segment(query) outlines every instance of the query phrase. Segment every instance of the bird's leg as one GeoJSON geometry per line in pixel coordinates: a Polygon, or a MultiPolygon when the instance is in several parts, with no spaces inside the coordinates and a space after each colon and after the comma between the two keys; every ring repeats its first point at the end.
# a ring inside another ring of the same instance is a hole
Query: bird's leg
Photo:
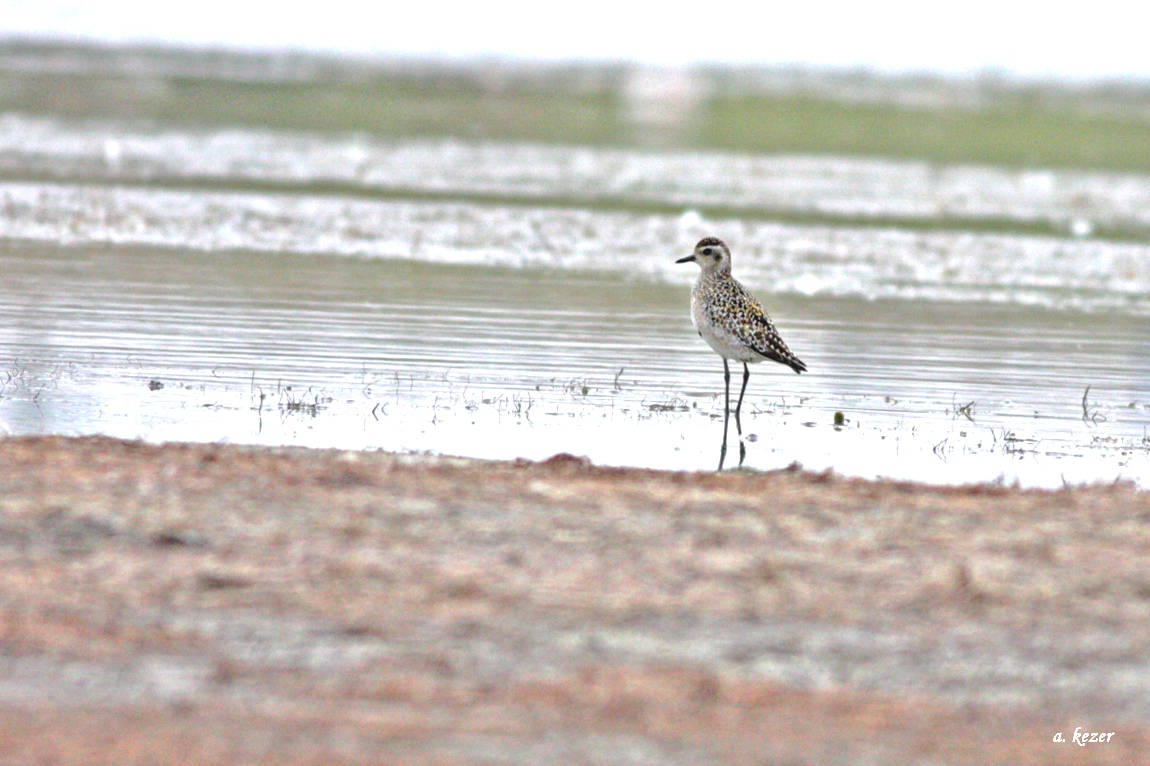
{"type": "Polygon", "coordinates": [[[749,369],[747,364],[743,362],[744,371],[741,389],[737,404],[735,415],[738,436],[742,437],[740,414],[741,416],[741,407],[746,389],[749,379],[749,369]]]}
{"type": "Polygon", "coordinates": [[[720,458],[718,470],[721,471],[724,463],[727,449],[727,441],[729,414],[729,401],[730,375],[728,363],[726,358],[723,359],[724,369],[725,392],[724,399],[724,422],[723,439],[720,454],[720,458]]]}
{"type": "Polygon", "coordinates": [[[746,455],[746,448],[742,438],[741,423],[741,407],[746,389],[749,379],[749,370],[748,366],[744,361],[743,365],[744,369],[743,379],[739,397],[735,412],[735,416],[737,431],[739,437],[740,455],[739,465],[742,465],[746,455]]]}

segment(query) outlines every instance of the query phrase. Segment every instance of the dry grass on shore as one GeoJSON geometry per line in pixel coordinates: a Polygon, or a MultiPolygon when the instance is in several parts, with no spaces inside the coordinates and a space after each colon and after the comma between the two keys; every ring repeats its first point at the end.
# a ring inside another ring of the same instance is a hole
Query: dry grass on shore
{"type": "Polygon", "coordinates": [[[1150,763],[1150,496],[1123,485],[1040,492],[996,487],[936,488],[799,473],[690,474],[598,468],[565,455],[540,463],[502,463],[382,454],[44,437],[0,439],[0,761],[7,763],[779,763],[1150,763]],[[1115,733],[1108,744],[1053,744],[1056,731],[1070,739],[1075,727],[1115,733]]]}

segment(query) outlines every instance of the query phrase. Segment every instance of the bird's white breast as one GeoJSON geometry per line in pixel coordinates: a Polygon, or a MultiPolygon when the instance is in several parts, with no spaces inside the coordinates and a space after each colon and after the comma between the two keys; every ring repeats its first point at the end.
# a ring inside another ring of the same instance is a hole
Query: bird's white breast
{"type": "Polygon", "coordinates": [[[693,325],[701,337],[717,354],[726,359],[754,363],[762,361],[763,357],[748,347],[735,333],[724,327],[713,322],[696,289],[692,291],[691,312],[693,325]]]}

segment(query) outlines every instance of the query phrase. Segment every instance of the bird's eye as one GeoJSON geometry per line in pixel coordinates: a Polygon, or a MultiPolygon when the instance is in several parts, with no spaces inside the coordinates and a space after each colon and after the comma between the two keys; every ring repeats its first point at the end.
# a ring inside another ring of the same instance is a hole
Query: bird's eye
{"type": "Polygon", "coordinates": [[[713,253],[713,249],[709,247],[703,249],[702,253],[707,256],[711,256],[713,253]]]}

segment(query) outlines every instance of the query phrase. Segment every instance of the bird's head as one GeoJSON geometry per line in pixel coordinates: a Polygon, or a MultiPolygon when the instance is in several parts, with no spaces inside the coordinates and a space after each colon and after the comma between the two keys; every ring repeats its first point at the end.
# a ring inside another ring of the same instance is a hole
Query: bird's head
{"type": "Polygon", "coordinates": [[[715,271],[730,273],[731,268],[731,259],[729,250],[723,241],[714,237],[706,237],[698,242],[692,254],[677,260],[676,263],[697,262],[704,272],[715,271]]]}

